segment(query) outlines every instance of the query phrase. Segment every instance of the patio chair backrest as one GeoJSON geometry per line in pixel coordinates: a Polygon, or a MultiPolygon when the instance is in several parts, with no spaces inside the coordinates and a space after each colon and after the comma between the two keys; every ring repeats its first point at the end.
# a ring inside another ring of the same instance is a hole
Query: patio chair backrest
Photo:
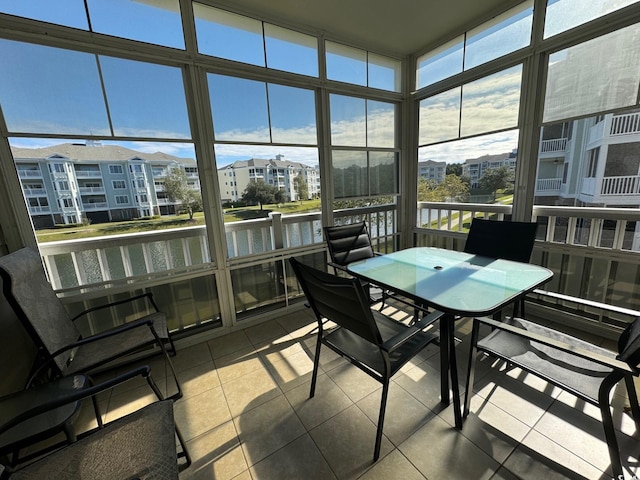
{"type": "Polygon", "coordinates": [[[371,242],[365,222],[360,222],[353,224],[325,227],[324,230],[330,256],[334,263],[345,266],[355,261],[373,257],[374,253],[371,242]]]}
{"type": "Polygon", "coordinates": [[[290,258],[290,262],[306,296],[320,323],[326,318],[372,343],[378,345],[382,343],[381,336],[369,307],[367,296],[360,282],[354,278],[345,278],[330,274],[301,263],[294,258],[290,258]]]}
{"type": "Polygon", "coordinates": [[[537,223],[487,220],[478,218],[473,218],[464,249],[466,253],[527,263],[530,259],[536,237],[537,223]]]}
{"type": "Polygon", "coordinates": [[[619,352],[618,359],[627,363],[632,367],[640,366],[640,317],[637,317],[631,324],[627,326],[618,339],[618,350],[619,352]]]}
{"type": "MultiPolygon", "coordinates": [[[[24,248],[8,255],[0,257],[0,273],[2,277],[4,294],[7,300],[34,339],[47,353],[51,354],[77,340],[81,335],[71,320],[63,304],[58,298],[46,277],[38,251],[30,248],[24,248]]],[[[66,352],[55,357],[56,364],[62,373],[72,352],[66,352]]]]}

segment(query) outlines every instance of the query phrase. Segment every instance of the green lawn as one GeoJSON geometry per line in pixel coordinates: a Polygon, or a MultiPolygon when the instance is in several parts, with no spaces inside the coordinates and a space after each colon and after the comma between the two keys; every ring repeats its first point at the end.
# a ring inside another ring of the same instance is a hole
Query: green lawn
{"type": "MultiPolygon", "coordinates": [[[[120,222],[114,222],[84,226],[63,227],[59,228],[37,230],[36,235],[39,243],[95,237],[152,231],[163,229],[171,229],[205,224],[203,212],[196,212],[193,221],[189,221],[187,214],[172,215],[149,219],[143,219],[120,222]]],[[[318,211],[320,210],[320,200],[311,200],[302,202],[293,202],[282,205],[264,205],[262,211],[258,206],[252,207],[230,208],[224,210],[224,222],[232,222],[261,218],[267,218],[270,211],[276,211],[286,214],[291,214],[318,211]]]]}

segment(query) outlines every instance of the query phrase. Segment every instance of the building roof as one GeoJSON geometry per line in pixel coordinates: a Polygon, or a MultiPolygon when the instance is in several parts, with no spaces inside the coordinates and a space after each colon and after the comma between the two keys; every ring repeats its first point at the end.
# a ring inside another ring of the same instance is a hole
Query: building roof
{"type": "MultiPolygon", "coordinates": [[[[271,159],[267,160],[263,159],[252,158],[247,160],[242,160],[236,161],[217,170],[236,169],[252,167],[264,168],[268,167],[283,168],[287,168],[291,167],[299,169],[313,169],[314,167],[298,162],[279,159],[271,159]]],[[[283,158],[283,155],[278,157],[283,158]]]]}
{"type": "Polygon", "coordinates": [[[59,155],[67,158],[72,161],[85,161],[100,162],[127,161],[136,158],[144,160],[150,163],[166,163],[177,162],[184,165],[196,165],[195,159],[178,157],[161,152],[148,153],[130,149],[115,145],[90,145],[70,143],[65,143],[48,147],[30,148],[11,147],[14,159],[19,160],[31,159],[35,160],[47,158],[55,155],[59,155]]]}

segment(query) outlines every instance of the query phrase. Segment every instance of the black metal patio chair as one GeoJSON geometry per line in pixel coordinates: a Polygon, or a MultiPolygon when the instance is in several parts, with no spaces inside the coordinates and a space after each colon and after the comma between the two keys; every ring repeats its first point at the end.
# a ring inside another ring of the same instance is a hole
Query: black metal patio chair
{"type": "Polygon", "coordinates": [[[2,279],[4,296],[35,342],[39,350],[39,359],[34,369],[32,379],[45,374],[49,378],[80,373],[88,373],[115,360],[150,346],[158,346],[165,357],[175,380],[177,392],[169,398],[177,399],[183,395],[174,367],[164,344],[169,344],[175,352],[167,327],[165,315],[157,309],[150,292],[123,301],[92,308],[72,319],[51,286],[46,277],[39,254],[31,248],[24,248],[13,253],[0,257],[0,275],[2,279]],[[73,321],[85,314],[100,308],[105,308],[129,301],[143,300],[151,302],[155,312],[138,319],[97,334],[83,338],[73,321]]]}
{"type": "MultiPolygon", "coordinates": [[[[21,434],[26,430],[30,431],[57,422],[61,412],[83,400],[141,375],[146,378],[158,401],[114,421],[90,431],[62,446],[58,444],[49,449],[49,453],[30,463],[26,463],[18,467],[0,467],[0,478],[15,480],[31,479],[46,480],[75,480],[79,479],[110,480],[141,478],[166,479],[178,479],[178,471],[190,466],[191,460],[184,439],[173,419],[173,401],[164,399],[151,377],[149,366],[143,366],[110,379],[98,385],[75,388],[58,388],[71,377],[65,377],[54,382],[17,393],[14,399],[25,399],[21,406],[16,403],[9,419],[0,424],[0,439],[21,434]],[[176,444],[176,437],[179,444],[179,450],[176,444]]],[[[32,437],[30,441],[37,441],[38,437],[32,437]]],[[[79,381],[83,375],[76,375],[79,381]]]]}
{"type": "MultiPolygon", "coordinates": [[[[631,411],[636,425],[636,429],[640,429],[640,408],[633,378],[639,374],[638,365],[640,361],[640,312],[636,312],[637,318],[619,335],[618,354],[572,336],[521,318],[508,318],[502,322],[487,318],[475,318],[473,324],[463,417],[468,417],[474,381],[478,352],[483,352],[506,361],[510,367],[518,367],[574,395],[580,399],[599,408],[602,418],[604,433],[610,456],[613,478],[623,478],[623,470],[611,411],[610,396],[614,387],[623,379],[627,388],[631,411]],[[483,338],[478,338],[481,325],[489,325],[494,330],[483,338]]],[[[612,311],[620,310],[612,306],[589,301],[589,305],[612,311]]],[[[580,305],[579,299],[562,295],[563,301],[572,301],[580,305]]]]}
{"type": "MultiPolygon", "coordinates": [[[[530,261],[535,241],[537,229],[537,222],[521,222],[489,220],[473,217],[463,252],[498,259],[504,259],[526,263],[530,261]]],[[[515,303],[513,315],[524,315],[524,296],[520,301],[515,303]]]]}
{"type": "Polygon", "coordinates": [[[374,462],[379,459],[388,391],[391,378],[401,367],[439,336],[432,331],[423,331],[442,317],[442,312],[433,312],[425,316],[418,322],[408,326],[398,322],[370,308],[367,295],[361,283],[357,279],[340,277],[324,272],[303,264],[294,258],[290,258],[290,262],[318,321],[318,338],[316,347],[310,393],[310,397],[314,397],[321,349],[323,344],[348,360],[354,365],[383,385],[374,451],[374,462]],[[328,319],[338,326],[329,330],[325,329],[324,323],[328,319]]]}

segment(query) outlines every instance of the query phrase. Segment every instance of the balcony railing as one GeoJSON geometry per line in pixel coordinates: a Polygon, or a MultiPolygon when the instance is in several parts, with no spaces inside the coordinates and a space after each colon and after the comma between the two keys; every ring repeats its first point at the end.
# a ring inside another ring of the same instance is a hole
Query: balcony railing
{"type": "Polygon", "coordinates": [[[629,113],[631,114],[617,115],[613,116],[611,123],[610,135],[620,135],[640,133],[640,113],[629,113]]]}
{"type": "Polygon", "coordinates": [[[39,170],[26,170],[18,169],[19,177],[24,178],[42,178],[42,172],[39,170]]]}
{"type": "Polygon", "coordinates": [[[76,178],[100,178],[102,175],[100,170],[76,170],[75,173],[76,178]]]}
{"type": "Polygon", "coordinates": [[[83,206],[84,210],[91,210],[104,209],[108,208],[108,203],[106,202],[94,202],[92,203],[83,203],[83,206]]]}
{"type": "Polygon", "coordinates": [[[636,175],[633,176],[604,177],[602,181],[601,194],[604,195],[640,195],[640,176],[636,175]]]}
{"type": "Polygon", "coordinates": [[[536,194],[545,193],[557,193],[560,191],[562,183],[562,178],[545,178],[543,179],[537,179],[536,186],[536,194]]]}
{"type": "Polygon", "coordinates": [[[51,212],[51,207],[49,206],[30,206],[28,211],[32,214],[52,213],[51,212]]]}
{"type": "Polygon", "coordinates": [[[541,141],[540,151],[541,153],[560,152],[564,152],[566,149],[568,138],[556,138],[558,139],[553,139],[541,141]]]}
{"type": "Polygon", "coordinates": [[[105,192],[105,188],[103,187],[79,187],[79,193],[82,194],[104,194],[105,192]]]}
{"type": "Polygon", "coordinates": [[[23,191],[25,196],[39,196],[46,195],[46,189],[42,188],[24,188],[23,191]]]}

